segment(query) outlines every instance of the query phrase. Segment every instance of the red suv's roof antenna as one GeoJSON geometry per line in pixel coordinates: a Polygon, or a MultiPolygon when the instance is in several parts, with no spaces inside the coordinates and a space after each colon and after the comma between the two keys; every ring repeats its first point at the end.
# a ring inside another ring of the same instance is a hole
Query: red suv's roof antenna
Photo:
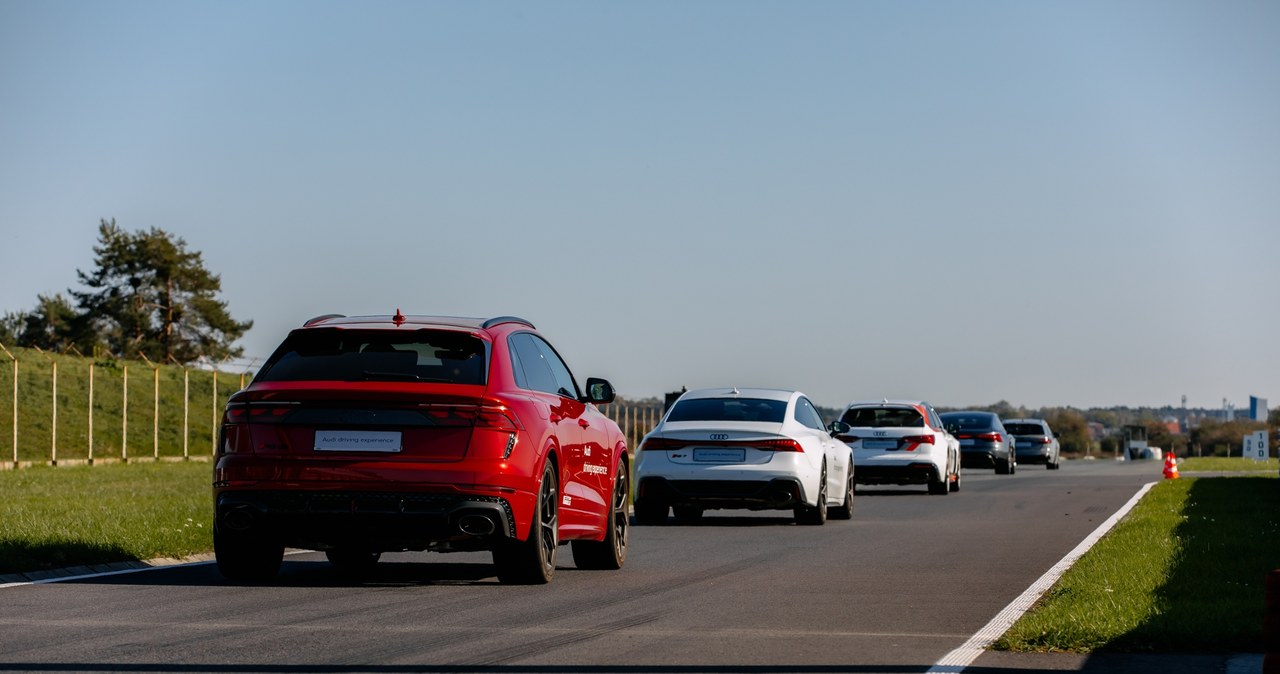
{"type": "Polygon", "coordinates": [[[398,307],[395,314],[392,319],[394,324],[398,326],[403,324],[407,318],[403,315],[398,307]]]}

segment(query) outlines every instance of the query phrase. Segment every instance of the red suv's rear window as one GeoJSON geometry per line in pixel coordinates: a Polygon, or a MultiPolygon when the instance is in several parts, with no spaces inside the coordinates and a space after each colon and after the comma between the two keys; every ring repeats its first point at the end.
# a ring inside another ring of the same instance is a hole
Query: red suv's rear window
{"type": "Polygon", "coordinates": [[[313,328],[293,331],[255,377],[255,381],[416,381],[463,384],[484,384],[486,379],[486,342],[472,335],[456,331],[424,329],[410,331],[394,330],[360,330],[313,328]]]}

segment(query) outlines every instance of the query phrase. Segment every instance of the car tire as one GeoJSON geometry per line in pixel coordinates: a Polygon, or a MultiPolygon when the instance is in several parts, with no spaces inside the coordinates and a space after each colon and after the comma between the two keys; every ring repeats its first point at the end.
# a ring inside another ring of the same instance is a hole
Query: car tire
{"type": "Polygon", "coordinates": [[[559,541],[558,532],[558,513],[559,489],[555,464],[549,459],[544,468],[528,537],[525,541],[513,540],[505,541],[493,550],[493,558],[499,581],[505,584],[537,585],[549,583],[554,576],[559,541]]]}
{"type": "Polygon", "coordinates": [[[668,516],[669,506],[664,502],[658,501],[652,498],[637,500],[634,506],[635,510],[636,524],[643,526],[657,526],[665,524],[668,516]]]}
{"type": "Polygon", "coordinates": [[[953,479],[950,481],[949,488],[950,492],[959,492],[961,489],[962,472],[958,466],[953,475],[953,479]]]}
{"type": "Polygon", "coordinates": [[[626,558],[629,535],[630,502],[629,495],[629,478],[626,461],[619,463],[613,487],[611,508],[608,517],[607,532],[603,541],[578,540],[571,543],[575,564],[579,569],[602,570],[616,570],[622,567],[626,558]]]}
{"type": "Polygon", "coordinates": [[[329,549],[325,553],[327,559],[341,574],[352,576],[363,576],[372,572],[380,559],[381,553],[356,548],[344,547],[329,549]]]}
{"type": "Polygon", "coordinates": [[[674,517],[678,523],[692,523],[701,520],[704,514],[704,508],[684,505],[686,506],[673,506],[672,509],[674,517]]]}
{"type": "Polygon", "coordinates": [[[996,463],[995,470],[996,474],[1007,475],[1012,473],[1012,464],[1010,460],[1006,459],[1004,460],[997,460],[996,463]]]}
{"type": "Polygon", "coordinates": [[[946,495],[950,493],[950,475],[944,475],[936,480],[930,480],[927,485],[929,495],[946,495]]]}
{"type": "Polygon", "coordinates": [[[842,504],[836,508],[828,510],[828,518],[838,520],[849,520],[853,517],[854,504],[853,500],[854,490],[854,483],[852,467],[849,472],[842,504]]]}
{"type": "Polygon", "coordinates": [[[240,582],[261,582],[271,579],[277,574],[283,558],[283,545],[264,537],[250,534],[225,531],[215,525],[214,534],[214,543],[216,564],[221,574],[229,580],[240,582]]]}
{"type": "Polygon", "coordinates": [[[819,486],[815,507],[803,504],[794,508],[794,516],[798,524],[816,526],[825,524],[828,512],[827,495],[827,472],[825,459],[820,473],[819,486]]]}

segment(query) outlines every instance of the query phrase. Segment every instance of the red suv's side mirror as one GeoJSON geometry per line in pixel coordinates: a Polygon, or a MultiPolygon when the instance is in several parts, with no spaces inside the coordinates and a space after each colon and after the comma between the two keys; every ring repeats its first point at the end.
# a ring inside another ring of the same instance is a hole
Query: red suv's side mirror
{"type": "Polygon", "coordinates": [[[591,377],[586,380],[586,395],[583,402],[588,402],[596,404],[606,404],[612,402],[616,396],[616,392],[610,383],[605,379],[591,377]]]}

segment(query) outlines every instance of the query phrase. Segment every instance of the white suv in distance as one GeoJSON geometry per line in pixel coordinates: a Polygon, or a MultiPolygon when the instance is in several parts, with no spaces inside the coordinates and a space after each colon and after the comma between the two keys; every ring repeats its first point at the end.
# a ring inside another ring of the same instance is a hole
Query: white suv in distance
{"type": "Polygon", "coordinates": [[[634,471],[636,524],[646,525],[664,524],[671,509],[678,521],[695,521],[708,509],[792,510],[799,524],[822,525],[828,517],[847,520],[852,516],[853,476],[852,451],[825,429],[820,413],[804,394],[796,391],[737,387],[687,391],[675,402],[655,428],[641,442],[634,471]]]}
{"type": "Polygon", "coordinates": [[[855,401],[848,406],[839,421],[832,424],[833,433],[853,449],[856,471],[855,480],[858,484],[879,485],[926,484],[930,494],[943,495],[960,490],[961,485],[959,441],[946,431],[935,409],[925,401],[883,399],[872,401],[855,401]]]}

